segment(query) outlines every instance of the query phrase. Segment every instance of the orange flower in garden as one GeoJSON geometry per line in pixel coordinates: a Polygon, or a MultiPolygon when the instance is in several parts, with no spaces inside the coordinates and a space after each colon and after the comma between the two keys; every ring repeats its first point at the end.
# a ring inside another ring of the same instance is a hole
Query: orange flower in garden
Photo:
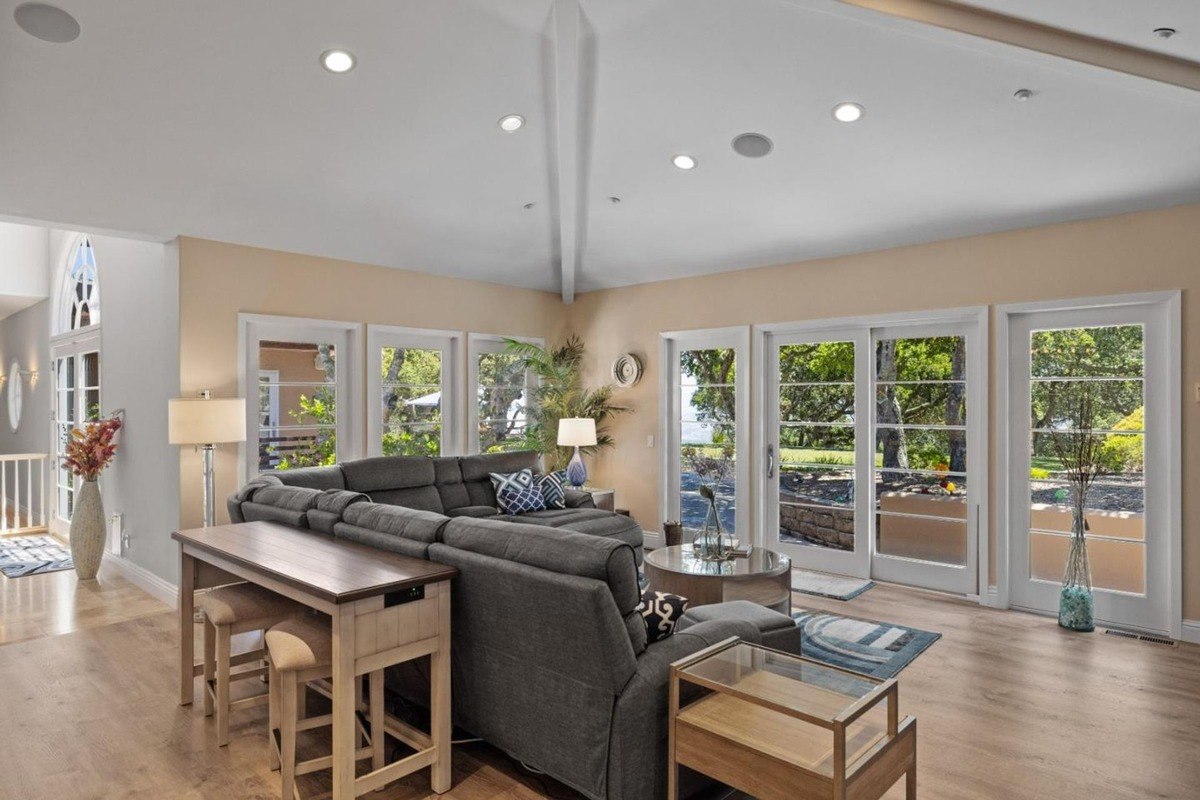
{"type": "Polygon", "coordinates": [[[112,461],[118,448],[115,438],[123,423],[119,412],[111,417],[87,423],[83,429],[75,428],[71,430],[71,440],[67,443],[63,457],[63,466],[73,474],[90,481],[96,480],[99,475],[112,461]]]}

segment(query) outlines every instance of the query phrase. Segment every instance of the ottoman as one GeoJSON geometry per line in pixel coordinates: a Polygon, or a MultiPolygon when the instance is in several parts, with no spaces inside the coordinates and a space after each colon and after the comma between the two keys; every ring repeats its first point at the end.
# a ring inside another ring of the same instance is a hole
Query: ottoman
{"type": "Polygon", "coordinates": [[[787,615],[746,600],[736,600],[715,604],[699,606],[688,610],[680,620],[676,630],[682,631],[693,625],[710,620],[740,620],[749,622],[759,629],[763,646],[797,655],[801,655],[801,634],[794,620],[787,615]]]}

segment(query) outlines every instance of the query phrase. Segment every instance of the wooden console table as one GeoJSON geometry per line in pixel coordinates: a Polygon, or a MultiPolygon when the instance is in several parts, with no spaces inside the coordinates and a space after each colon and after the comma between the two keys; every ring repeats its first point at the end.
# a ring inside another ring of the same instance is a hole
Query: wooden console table
{"type": "Polygon", "coordinates": [[[181,548],[179,619],[180,629],[180,703],[192,703],[196,671],[193,628],[194,591],[247,580],[331,616],[332,621],[333,661],[333,800],[350,800],[425,767],[431,767],[431,787],[439,794],[451,788],[450,580],[458,574],[455,568],[269,522],[251,522],[173,532],[181,548]],[[431,730],[428,734],[389,717],[386,731],[412,747],[418,752],[360,777],[355,777],[357,682],[358,676],[424,655],[431,655],[431,730]]]}
{"type": "Polygon", "coordinates": [[[898,720],[898,687],[895,679],[881,681],[731,638],[672,664],[669,691],[669,749],[668,800],[678,800],[678,768],[684,765],[761,800],[878,800],[902,777],[906,779],[906,799],[916,799],[916,719],[898,720]],[[704,696],[680,707],[681,684],[706,689],[704,696]]]}

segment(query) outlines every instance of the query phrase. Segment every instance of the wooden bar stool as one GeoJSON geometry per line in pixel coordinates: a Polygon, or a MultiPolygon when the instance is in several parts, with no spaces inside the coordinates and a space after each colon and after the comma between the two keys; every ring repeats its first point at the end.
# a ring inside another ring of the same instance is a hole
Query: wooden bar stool
{"type": "MultiPolygon", "coordinates": [[[[330,619],[324,615],[291,618],[272,627],[265,635],[270,664],[269,691],[270,760],[272,769],[280,768],[283,800],[292,800],[300,797],[295,781],[296,776],[333,767],[332,755],[296,763],[296,736],[298,732],[332,724],[332,714],[303,718],[297,699],[308,682],[332,678],[332,636],[330,619]]],[[[361,712],[355,713],[359,733],[368,746],[355,749],[355,761],[371,757],[373,771],[385,766],[384,671],[370,672],[368,696],[369,727],[361,712]]]]}
{"type": "MultiPolygon", "coordinates": [[[[217,588],[205,593],[198,601],[205,615],[203,675],[204,679],[204,708],[206,717],[216,714],[218,746],[227,746],[229,739],[229,718],[232,711],[257,706],[269,701],[267,693],[230,702],[230,687],[232,682],[267,675],[267,667],[259,666],[231,671],[235,661],[231,656],[231,636],[241,633],[266,630],[276,624],[296,615],[305,613],[307,607],[253,584],[246,583],[217,588]]],[[[267,654],[265,648],[236,657],[237,664],[263,660],[267,654]]]]}

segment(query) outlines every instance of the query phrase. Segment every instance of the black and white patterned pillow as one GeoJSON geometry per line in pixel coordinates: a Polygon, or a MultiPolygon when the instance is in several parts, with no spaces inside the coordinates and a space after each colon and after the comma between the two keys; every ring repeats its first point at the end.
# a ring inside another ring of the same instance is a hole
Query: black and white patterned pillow
{"type": "Polygon", "coordinates": [[[494,488],[498,506],[501,511],[508,511],[503,498],[508,490],[527,489],[534,488],[534,477],[532,469],[526,468],[517,472],[504,474],[498,473],[490,473],[490,478],[494,488]]]}
{"type": "Polygon", "coordinates": [[[544,497],[540,489],[536,487],[508,487],[497,497],[505,513],[511,516],[546,509],[544,497]]]}
{"type": "Polygon", "coordinates": [[[678,595],[646,589],[642,595],[641,612],[645,623],[648,643],[652,643],[670,636],[674,631],[676,625],[687,609],[689,602],[687,598],[678,595]]]}
{"type": "Polygon", "coordinates": [[[544,498],[546,508],[557,509],[566,509],[566,486],[567,480],[565,471],[559,471],[544,475],[536,476],[535,481],[544,498]]]}

